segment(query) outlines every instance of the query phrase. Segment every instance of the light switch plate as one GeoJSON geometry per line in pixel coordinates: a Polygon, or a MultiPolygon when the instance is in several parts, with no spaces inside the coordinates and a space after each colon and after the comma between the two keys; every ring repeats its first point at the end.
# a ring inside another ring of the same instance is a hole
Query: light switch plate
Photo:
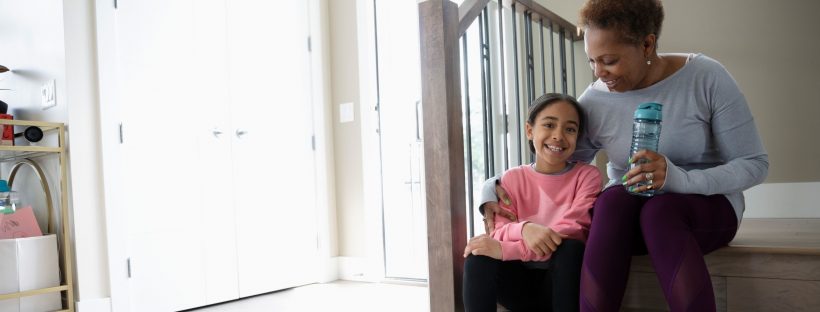
{"type": "Polygon", "coordinates": [[[41,101],[42,109],[47,109],[56,106],[56,79],[51,79],[41,86],[41,101]]]}
{"type": "Polygon", "coordinates": [[[352,103],[342,103],[341,105],[340,103],[339,113],[340,123],[343,123],[350,122],[354,121],[354,104],[352,103]]]}

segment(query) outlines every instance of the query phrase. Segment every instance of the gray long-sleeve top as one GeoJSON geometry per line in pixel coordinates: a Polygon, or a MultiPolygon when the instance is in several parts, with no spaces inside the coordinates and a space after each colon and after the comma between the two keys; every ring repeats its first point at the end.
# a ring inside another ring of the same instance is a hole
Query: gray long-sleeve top
{"type": "Polygon", "coordinates": [[[752,115],[745,98],[733,78],[720,63],[702,54],[696,54],[680,69],[670,76],[647,88],[619,93],[612,93],[596,89],[591,84],[579,99],[588,120],[585,138],[578,143],[574,158],[584,161],[591,161],[596,150],[603,149],[609,158],[607,169],[610,185],[618,183],[627,170],[632,127],[633,113],[639,104],[647,102],[663,103],[663,116],[659,152],[667,158],[668,167],[666,180],[662,190],[668,192],[709,195],[724,194],[731,203],[740,222],[745,209],[742,191],[763,182],[768,172],[768,156],[762,144],[752,115]]]}
{"type": "MultiPolygon", "coordinates": [[[[591,84],[580,97],[579,101],[587,118],[585,134],[578,142],[573,159],[589,163],[599,149],[605,150],[609,159],[607,166],[607,174],[610,180],[606,187],[620,184],[620,179],[627,171],[632,128],[633,114],[639,104],[649,102],[663,103],[663,120],[658,152],[667,158],[667,176],[662,191],[667,192],[710,195],[715,194],[724,194],[733,206],[739,223],[745,209],[742,191],[763,182],[768,173],[768,156],[762,144],[752,115],[745,98],[733,78],[720,63],[702,54],[696,54],[677,72],[647,88],[619,93],[603,91],[591,84]]],[[[495,181],[486,181],[480,203],[497,200],[491,185],[495,181]]]]}

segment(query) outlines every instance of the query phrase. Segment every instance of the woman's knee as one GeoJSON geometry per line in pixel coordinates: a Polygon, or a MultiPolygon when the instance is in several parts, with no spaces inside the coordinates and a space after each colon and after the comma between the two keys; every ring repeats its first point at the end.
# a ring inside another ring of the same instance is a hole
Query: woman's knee
{"type": "Polygon", "coordinates": [[[601,192],[593,205],[598,206],[611,206],[611,203],[617,203],[626,200],[630,196],[623,188],[617,187],[610,187],[601,192]]]}
{"type": "Polygon", "coordinates": [[[657,229],[659,230],[668,229],[671,227],[679,228],[685,221],[685,217],[680,206],[686,198],[678,198],[670,196],[656,196],[645,203],[640,212],[640,224],[645,236],[647,232],[652,232],[657,229]]]}
{"type": "Polygon", "coordinates": [[[602,239],[600,233],[608,233],[612,235],[625,235],[625,233],[632,233],[633,229],[637,228],[637,221],[642,199],[637,196],[631,195],[625,191],[623,187],[614,186],[607,189],[601,193],[595,202],[591,211],[592,215],[591,233],[598,232],[598,236],[591,234],[592,239],[602,239]]]}
{"type": "Polygon", "coordinates": [[[620,214],[630,207],[638,207],[638,202],[634,196],[627,193],[623,187],[614,186],[606,189],[600,194],[594,203],[592,211],[594,215],[607,214],[608,211],[616,214],[620,214]]]}

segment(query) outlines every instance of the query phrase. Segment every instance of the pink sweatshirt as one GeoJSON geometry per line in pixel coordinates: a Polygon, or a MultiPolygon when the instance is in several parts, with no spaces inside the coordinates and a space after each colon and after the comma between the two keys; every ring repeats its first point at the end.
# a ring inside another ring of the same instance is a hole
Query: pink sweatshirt
{"type": "Polygon", "coordinates": [[[548,227],[555,231],[568,236],[568,238],[585,242],[587,238],[591,219],[589,211],[602,188],[601,175],[596,167],[582,163],[576,163],[573,168],[563,174],[553,175],[539,173],[528,164],[513,168],[504,173],[500,183],[510,196],[511,206],[499,201],[501,207],[510,211],[518,217],[518,223],[495,214],[495,228],[490,235],[501,242],[502,250],[502,260],[543,261],[548,260],[551,254],[540,257],[528,249],[523,240],[522,231],[525,223],[531,222],[548,227]]]}

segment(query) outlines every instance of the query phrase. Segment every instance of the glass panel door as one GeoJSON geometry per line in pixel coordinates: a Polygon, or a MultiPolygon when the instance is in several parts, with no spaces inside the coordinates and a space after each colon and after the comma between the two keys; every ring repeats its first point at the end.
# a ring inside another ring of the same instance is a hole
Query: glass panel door
{"type": "Polygon", "coordinates": [[[423,157],[421,125],[421,99],[418,21],[418,5],[416,0],[374,0],[375,10],[379,105],[379,124],[382,177],[385,265],[385,276],[389,278],[427,279],[426,209],[423,192],[423,157]]]}

